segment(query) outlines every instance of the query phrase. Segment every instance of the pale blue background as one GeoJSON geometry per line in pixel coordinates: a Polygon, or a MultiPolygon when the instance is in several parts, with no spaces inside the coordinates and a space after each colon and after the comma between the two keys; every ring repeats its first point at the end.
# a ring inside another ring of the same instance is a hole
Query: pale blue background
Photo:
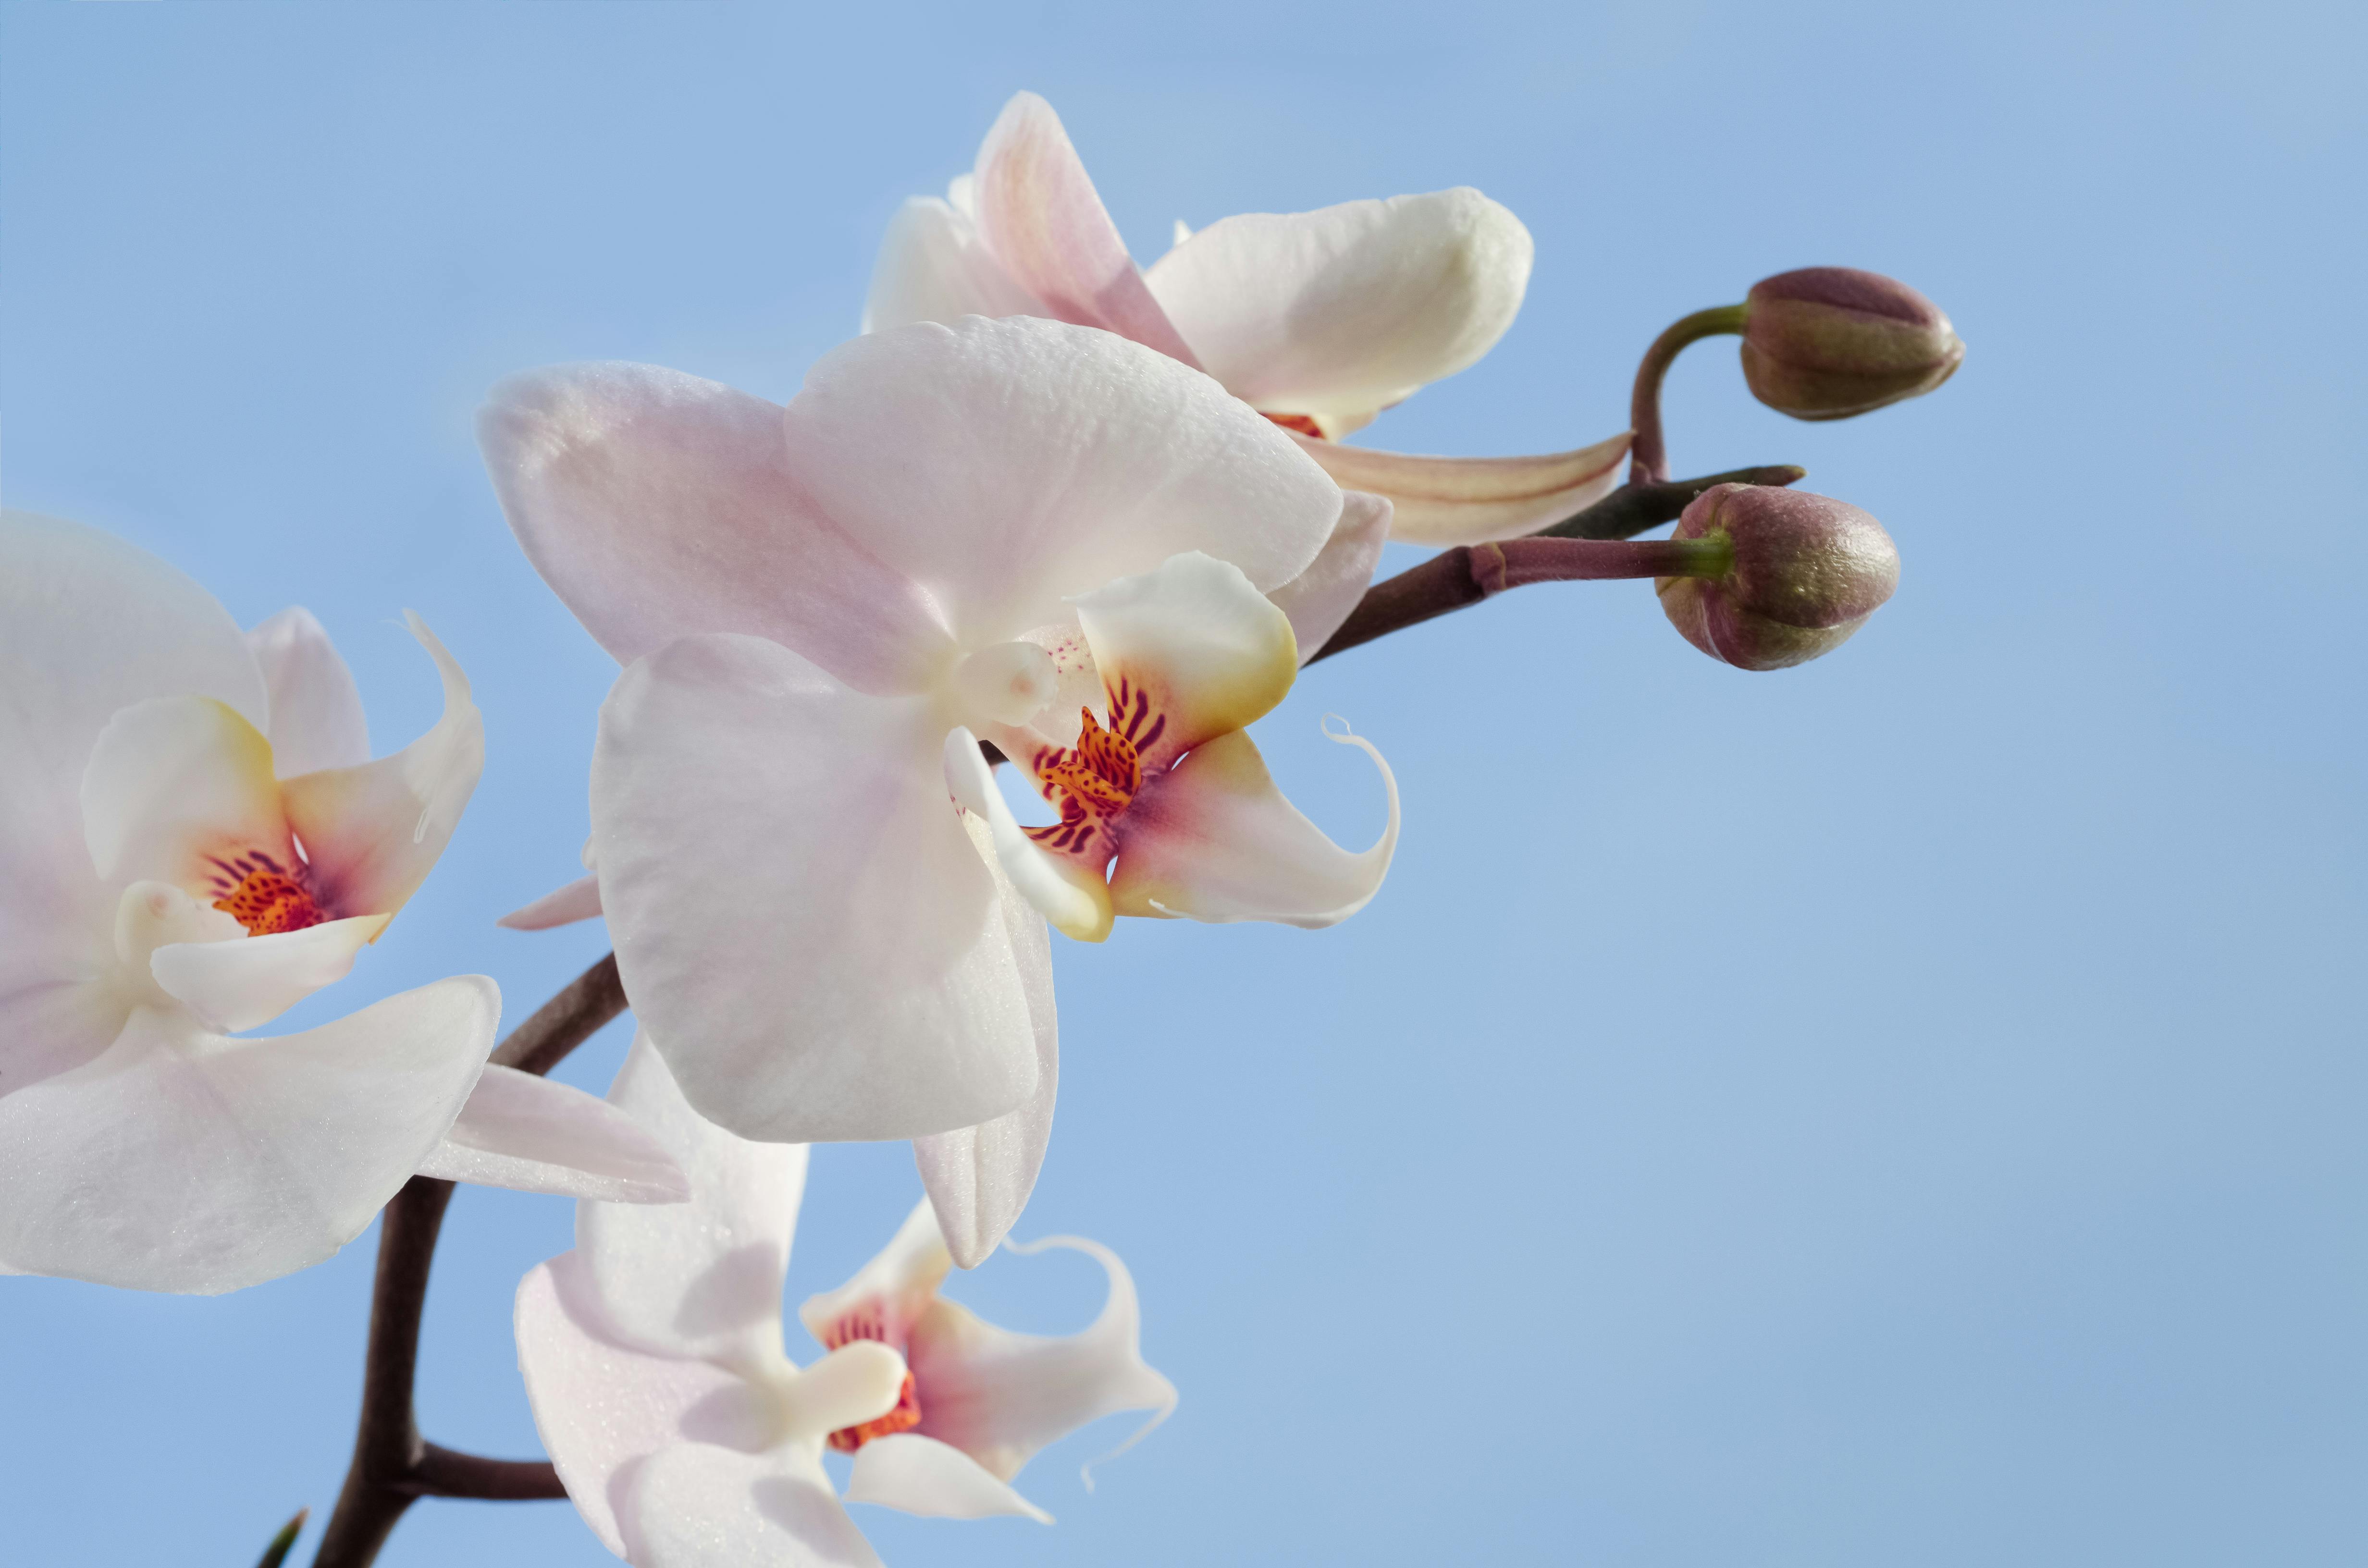
{"type": "MultiPolygon", "coordinates": [[[[454,971],[492,971],[518,1017],[601,949],[598,928],[523,937],[489,922],[574,872],[595,708],[614,671],[515,552],[477,463],[470,413],[501,373],[561,358],[645,358],[781,398],[855,322],[876,238],[897,199],[957,174],[1011,90],[1048,95],[1144,259],[1172,222],[1473,183],[1513,207],[1539,244],[1522,319],[1485,364],[1389,415],[1373,437],[1413,450],[1528,452],[1616,430],[1634,356],[1661,324],[1786,267],[1850,262],[1909,278],[1952,311],[1972,354],[1941,395],[1842,426],[1797,426],[1750,403],[1724,345],[1688,354],[1668,399],[1679,472],[1790,460],[1891,526],[1907,562],[1898,598],[1839,655],[1791,674],[1744,676],[1682,645],[1640,584],[1540,588],[1320,666],[1260,734],[1289,790],[1347,841],[1379,824],[1371,774],[1316,733],[1336,709],[1387,750],[1406,792],[1406,841],[1383,898],[1335,932],[1130,926],[1103,949],[1059,949],[1064,1069],[1059,1134],[1022,1234],[1080,1231],[1119,1247],[1140,1275],[1149,1355],[1185,1392],[1174,1422],[1082,1490],[1076,1468],[1128,1430],[1115,1420],[1047,1453],[1024,1477],[1058,1527],[861,1517],[894,1564],[1523,1563],[1648,1568],[2352,1564],[2368,1559],[2368,1274],[2362,1265],[2362,12],[2351,6],[1728,5],[1114,7],[1050,0],[996,9],[676,5],[15,5],[0,15],[0,390],[6,500],[115,528],[193,572],[248,622],[302,601],[341,639],[389,750],[433,718],[431,672],[390,618],[417,608],[468,665],[491,727],[488,772],[442,869],[320,1017],[454,971]]],[[[0,1279],[0,1506],[10,1563],[246,1563],[295,1506],[331,1504],[348,1445],[371,1244],[302,1276],[216,1301],[0,1279]]],[[[518,1276],[568,1244],[564,1203],[470,1191],[454,1207],[426,1333],[421,1418],[435,1438],[500,1454],[535,1451],[507,1327],[518,1276]]],[[[427,1504],[398,1532],[389,1564],[594,1564],[608,1559],[564,1505],[427,1504]]],[[[917,1192],[902,1147],[821,1151],[791,1291],[836,1285],[917,1192]]],[[[1001,1258],[959,1286],[1001,1322],[1068,1330],[1099,1301],[1089,1264],[1001,1258]]],[[[624,1045],[612,1030],[563,1074],[601,1087],[624,1045]]]]}

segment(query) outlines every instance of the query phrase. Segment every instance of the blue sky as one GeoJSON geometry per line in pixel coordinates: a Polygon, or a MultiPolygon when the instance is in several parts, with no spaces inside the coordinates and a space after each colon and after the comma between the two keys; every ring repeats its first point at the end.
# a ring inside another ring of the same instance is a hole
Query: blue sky
{"type": "MultiPolygon", "coordinates": [[[[250,622],[294,602],[320,614],[357,670],[381,752],[431,722],[437,686],[393,617],[418,609],[468,666],[490,727],[488,772],[443,868],[320,1015],[458,971],[493,973],[518,1017],[602,949],[597,927],[525,937],[490,921],[574,871],[596,707],[615,672],[514,550],[472,449],[472,409],[500,374],[555,359],[643,358],[787,399],[813,358],[854,329],[874,244],[895,202],[961,172],[1004,97],[1032,87],[1057,107],[1141,259],[1172,223],[1472,183],[1529,223],[1539,256],[1523,316],[1486,361],[1385,416],[1378,442],[1475,455],[1568,447],[1619,429],[1634,358],[1661,324],[1788,267],[1841,262],[1904,277],[1952,312],[1970,358],[1940,395],[1842,425],[1795,425],[1750,402],[1724,345],[1690,350],[1669,383],[1678,472],[1788,460],[1890,526],[1906,561],[1899,595],[1847,649],[1800,671],[1744,676],[1693,653],[1635,583],[1539,587],[1321,665],[1259,734],[1286,788],[1345,842],[1379,825],[1371,774],[1317,733],[1334,710],[1385,749],[1406,793],[1406,839],[1383,897],[1334,932],[1132,925],[1103,949],[1057,948],[1064,1055],[1060,1127],[1023,1233],[1085,1233],[1129,1258],[1145,1298],[1145,1351],[1184,1392],[1170,1424],[1082,1489],[1076,1468],[1124,1435],[1115,1420],[1045,1453],[1024,1483],[1059,1525],[862,1519],[892,1564],[1582,1563],[1603,1568],[2353,1564],[2368,1551],[2368,1268],[2362,1268],[2362,506],[2345,470],[2363,423],[2362,13],[2336,6],[1575,6],[846,8],[750,5],[0,6],[0,497],[115,529],[185,567],[250,622]]],[[[372,1245],[303,1275],[211,1301],[0,1279],[0,1508],[23,1562],[247,1562],[289,1511],[332,1503],[350,1438],[372,1245]]],[[[564,1203],[470,1190],[454,1205],[425,1335],[422,1425],[448,1445],[533,1452],[507,1324],[517,1278],[569,1244],[564,1203]]],[[[901,1145],[819,1150],[791,1291],[834,1286],[882,1240],[918,1191],[901,1145]]],[[[387,1564],[594,1564],[609,1559],[566,1506],[425,1504],[395,1536],[387,1564]]],[[[1064,1332],[1099,1303],[1091,1265],[1063,1256],[996,1259],[959,1289],[997,1322],[1064,1332]]],[[[602,1088],[626,1042],[611,1029],[562,1074],[602,1088]]]]}

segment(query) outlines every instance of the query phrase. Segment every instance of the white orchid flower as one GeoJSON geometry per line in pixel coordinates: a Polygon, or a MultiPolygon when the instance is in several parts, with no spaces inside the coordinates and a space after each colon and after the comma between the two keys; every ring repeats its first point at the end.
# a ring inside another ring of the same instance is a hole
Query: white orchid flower
{"type": "Polygon", "coordinates": [[[1109,1271],[1110,1296],[1097,1322],[1076,1336],[1048,1338],[1000,1330],[935,1294],[951,1262],[926,1202],[849,1286],[808,1302],[803,1314],[827,1352],[801,1369],[783,1346],[782,1290],[806,1166],[806,1146],[744,1142],[704,1120],[689,1107],[646,1038],[637,1040],[609,1097],[649,1128],[691,1176],[691,1202],[666,1210],[581,1204],[575,1249],[535,1268],[520,1284],[515,1315],[520,1366],[543,1444],[584,1520],[611,1551],[641,1568],[794,1568],[878,1563],[822,1467],[825,1447],[855,1452],[848,1498],[937,1517],[1045,1516],[1008,1484],[1028,1458],[1054,1438],[1110,1413],[1173,1408],[1174,1388],[1141,1359],[1136,1297],[1126,1269],[1106,1248],[1068,1237],[1036,1244],[1085,1250],[1109,1271]]]}
{"type": "MultiPolygon", "coordinates": [[[[1281,695],[1302,641],[1328,635],[1362,590],[1387,505],[1343,493],[1280,431],[1197,371],[1111,335],[1042,320],[969,318],[861,337],[823,358],[788,409],[672,371],[614,364],[537,372],[503,384],[480,421],[488,466],[527,555],[597,639],[627,666],[604,708],[591,784],[595,874],[628,995],[694,1107],[742,1136],[788,1142],[920,1137],[1020,1119],[921,1160],[958,1258],[975,1264],[1018,1211],[967,1185],[984,1170],[999,1191],[1023,1198],[1050,1119],[1051,986],[1040,921],[1010,904],[949,798],[946,744],[956,732],[1066,745],[1078,732],[1058,719],[1101,697],[1110,651],[1178,734],[1218,738],[1281,695]],[[1106,601],[1096,591],[1147,573],[1176,590],[1106,601]],[[1200,551],[1202,566],[1155,570],[1200,551]]],[[[1255,858],[1175,822],[1188,790],[1144,788],[1145,803],[1115,838],[1161,863],[1142,901],[1102,892],[1021,836],[992,835],[1014,884],[1081,936],[1109,927],[1076,915],[1080,897],[1141,912],[1320,921],[1345,915],[1382,880],[1395,828],[1367,857],[1344,857],[1270,790],[1238,789],[1202,825],[1293,850],[1255,858]]],[[[971,769],[951,786],[992,819],[971,769]]]]}
{"type": "Polygon", "coordinates": [[[92,528],[21,513],[0,513],[0,1267],[143,1289],[216,1293],[278,1277],[332,1255],[416,1171],[580,1195],[676,1200],[681,1176],[645,1134],[590,1096],[503,1069],[483,1071],[499,1017],[498,992],[484,976],[450,978],[291,1037],[236,1040],[343,975],[416,891],[444,847],[483,767],[482,723],[458,665],[415,616],[409,624],[442,676],[445,714],[410,748],[372,763],[352,677],[312,616],[290,609],[245,635],[211,595],[156,558],[92,528]]]}
{"type": "Polygon", "coordinates": [[[1177,244],[1145,271],[1137,269],[1055,113],[1042,98],[1023,91],[1009,101],[980,148],[973,172],[954,181],[947,199],[912,198],[894,219],[876,264],[864,319],[866,332],[968,314],[1045,316],[1116,332],[1202,369],[1286,429],[1345,487],[1386,496],[1395,504],[1393,537],[1417,544],[1474,543],[1525,535],[1607,494],[1630,439],[1626,433],[1577,450],[1530,457],[1464,459],[1407,455],[1338,443],[1416,391],[1476,363],[1509,327],[1524,296],[1534,250],[1530,233],[1510,211],[1470,187],[1345,203],[1306,213],[1233,215],[1191,233],[1178,222],[1177,244]]]}

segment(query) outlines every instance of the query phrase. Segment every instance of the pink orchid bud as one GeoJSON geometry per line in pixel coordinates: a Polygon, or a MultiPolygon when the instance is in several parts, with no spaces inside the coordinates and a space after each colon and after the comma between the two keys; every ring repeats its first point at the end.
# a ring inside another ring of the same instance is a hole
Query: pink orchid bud
{"type": "Polygon", "coordinates": [[[1947,380],[1962,361],[1965,348],[1945,314],[1924,295],[1904,284],[1873,273],[1841,267],[1813,267],[1779,274],[1755,284],[1747,299],[1741,364],[1749,388],[1762,403],[1804,421],[1844,418],[1930,392],[1947,380]]]}
{"type": "Polygon", "coordinates": [[[1732,553],[1716,575],[1659,577],[1655,585],[1666,615],[1687,640],[1710,655],[1743,669],[1769,670],[1807,662],[1846,642],[1896,588],[1900,569],[1896,546],[1883,527],[1865,511],[1839,500],[1785,488],[1727,483],[1704,491],[1683,512],[1672,537],[1677,540],[1726,540],[1732,553]]]}

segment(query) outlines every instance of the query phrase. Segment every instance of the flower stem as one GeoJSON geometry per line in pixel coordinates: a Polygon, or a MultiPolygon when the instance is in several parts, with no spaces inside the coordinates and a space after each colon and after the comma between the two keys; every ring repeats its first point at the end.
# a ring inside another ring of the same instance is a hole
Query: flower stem
{"type": "MultiPolygon", "coordinates": [[[[416,1426],[414,1400],[419,1335],[433,1254],[454,1185],[449,1181],[416,1176],[396,1195],[381,1214],[380,1245],[366,1354],[363,1392],[352,1462],[313,1562],[315,1568],[367,1568],[413,1501],[424,1495],[494,1500],[556,1499],[566,1495],[548,1461],[493,1460],[426,1443],[416,1426]]],[[[541,1074],[625,1009],[626,1001],[611,953],[569,983],[506,1039],[489,1059],[495,1063],[541,1074]]]]}
{"type": "Polygon", "coordinates": [[[1508,589],[1535,582],[1675,575],[1717,575],[1725,570],[1730,547],[1721,540],[1625,541],[1628,536],[1675,519],[1698,494],[1725,482],[1786,486],[1805,475],[1797,466],[1770,466],[1739,470],[1681,482],[1631,484],[1540,534],[1494,544],[1454,547],[1372,587],[1310,663],[1415,624],[1476,604],[1508,589]]]}
{"type": "Polygon", "coordinates": [[[1665,482],[1668,475],[1659,408],[1661,385],[1671,363],[1685,347],[1706,336],[1743,332],[1748,307],[1738,304],[1696,312],[1671,324],[1650,346],[1639,365],[1632,393],[1632,431],[1630,485],[1665,482]]]}

